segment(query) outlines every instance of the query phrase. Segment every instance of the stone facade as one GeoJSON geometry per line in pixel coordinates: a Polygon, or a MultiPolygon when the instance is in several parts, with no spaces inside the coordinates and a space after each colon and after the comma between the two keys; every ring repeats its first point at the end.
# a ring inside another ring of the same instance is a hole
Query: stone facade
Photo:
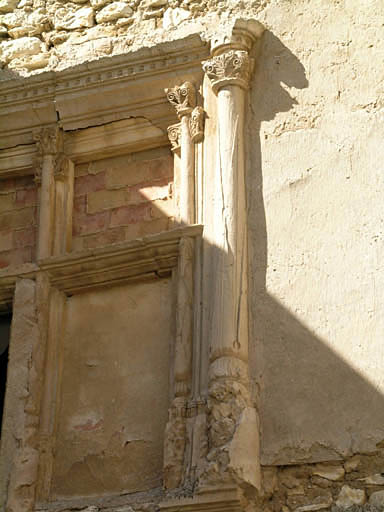
{"type": "Polygon", "coordinates": [[[380,2],[276,1],[147,0],[128,2],[112,1],[0,0],[0,102],[0,312],[13,311],[8,381],[0,450],[0,506],[8,512],[156,512],[234,511],[289,512],[384,511],[384,431],[382,333],[382,171],[382,70],[377,61],[383,46],[384,9],[380,2]]]}

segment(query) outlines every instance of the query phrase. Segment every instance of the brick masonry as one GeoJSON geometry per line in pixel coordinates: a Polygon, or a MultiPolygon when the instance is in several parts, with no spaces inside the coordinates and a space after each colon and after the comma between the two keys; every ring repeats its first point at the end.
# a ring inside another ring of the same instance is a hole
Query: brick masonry
{"type": "Polygon", "coordinates": [[[153,150],[110,158],[77,166],[75,172],[75,191],[73,221],[73,251],[120,242],[170,229],[173,221],[173,200],[172,196],[173,174],[173,158],[167,147],[153,150]]]}
{"type": "Polygon", "coordinates": [[[38,192],[32,176],[10,179],[0,181],[0,269],[8,266],[21,264],[33,261],[35,256],[36,231],[37,219],[37,202],[38,192]]]}

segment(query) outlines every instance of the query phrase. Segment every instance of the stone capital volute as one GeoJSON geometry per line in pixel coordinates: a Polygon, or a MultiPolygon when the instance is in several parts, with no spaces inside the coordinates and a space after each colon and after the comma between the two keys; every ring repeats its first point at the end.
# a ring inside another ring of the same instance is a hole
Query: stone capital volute
{"type": "Polygon", "coordinates": [[[179,118],[181,119],[183,116],[191,114],[192,110],[196,105],[196,92],[195,88],[193,84],[189,82],[185,82],[184,84],[167,89],[165,91],[168,100],[174,107],[179,118]]]}
{"type": "Polygon", "coordinates": [[[264,28],[258,21],[247,19],[237,19],[232,27],[231,31],[220,35],[211,40],[211,58],[203,63],[203,69],[210,79],[214,92],[217,93],[220,88],[229,85],[237,85],[244,89],[248,89],[253,66],[253,59],[250,58],[249,54],[255,41],[262,36],[264,28]]]}

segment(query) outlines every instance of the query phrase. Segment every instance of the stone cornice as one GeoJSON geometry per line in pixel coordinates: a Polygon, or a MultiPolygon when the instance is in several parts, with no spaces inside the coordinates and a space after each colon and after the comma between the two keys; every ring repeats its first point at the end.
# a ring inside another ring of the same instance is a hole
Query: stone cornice
{"type": "Polygon", "coordinates": [[[244,512],[244,498],[241,490],[236,486],[222,484],[220,487],[210,487],[200,489],[193,497],[185,498],[186,497],[164,500],[160,505],[160,511],[165,512],[244,512]]]}
{"type": "Polygon", "coordinates": [[[132,280],[141,280],[157,278],[167,275],[177,265],[179,253],[179,244],[182,237],[200,237],[204,228],[200,225],[193,225],[126,242],[84,251],[71,253],[63,256],[51,257],[39,261],[35,264],[28,264],[3,270],[0,274],[0,310],[10,308],[16,281],[21,278],[34,278],[38,272],[46,273],[52,285],[68,294],[72,294],[105,286],[123,283],[132,280]]]}
{"type": "Polygon", "coordinates": [[[55,123],[59,120],[59,126],[65,131],[105,124],[114,121],[140,116],[145,117],[164,130],[174,121],[163,92],[172,80],[172,74],[197,83],[202,79],[201,60],[209,56],[208,45],[197,35],[193,35],[181,40],[164,43],[129,54],[104,58],[54,73],[50,72],[22,79],[8,80],[0,83],[0,148],[10,148],[22,144],[33,143],[32,130],[55,123]]]}

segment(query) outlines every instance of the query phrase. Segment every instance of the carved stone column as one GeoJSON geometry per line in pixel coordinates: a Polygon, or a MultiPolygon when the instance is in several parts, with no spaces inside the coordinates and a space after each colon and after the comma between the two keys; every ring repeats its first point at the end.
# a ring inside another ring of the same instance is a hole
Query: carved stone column
{"type": "Polygon", "coordinates": [[[214,226],[212,243],[215,249],[212,271],[213,301],[211,311],[209,385],[209,424],[208,439],[209,445],[208,462],[201,478],[203,484],[215,485],[224,482],[248,483],[259,489],[260,482],[258,414],[253,405],[249,388],[248,355],[248,290],[247,229],[244,140],[245,104],[252,68],[252,62],[249,53],[254,42],[262,33],[262,26],[254,21],[237,20],[230,36],[216,41],[212,44],[212,58],[203,63],[203,69],[209,78],[217,100],[217,167],[216,172],[214,226]]]}
{"type": "Polygon", "coordinates": [[[63,153],[63,134],[57,126],[50,126],[34,132],[34,137],[37,146],[38,158],[36,174],[36,181],[40,186],[39,217],[37,255],[38,260],[51,256],[61,254],[69,250],[71,241],[72,217],[73,190],[74,172],[73,164],[63,153]]]}
{"type": "Polygon", "coordinates": [[[169,102],[173,105],[180,120],[180,124],[171,126],[168,131],[173,151],[180,145],[180,180],[179,209],[178,222],[182,224],[193,224],[195,220],[195,143],[201,141],[203,136],[204,112],[202,108],[196,105],[196,91],[194,85],[189,82],[186,82],[182,85],[165,90],[169,102]]]}

